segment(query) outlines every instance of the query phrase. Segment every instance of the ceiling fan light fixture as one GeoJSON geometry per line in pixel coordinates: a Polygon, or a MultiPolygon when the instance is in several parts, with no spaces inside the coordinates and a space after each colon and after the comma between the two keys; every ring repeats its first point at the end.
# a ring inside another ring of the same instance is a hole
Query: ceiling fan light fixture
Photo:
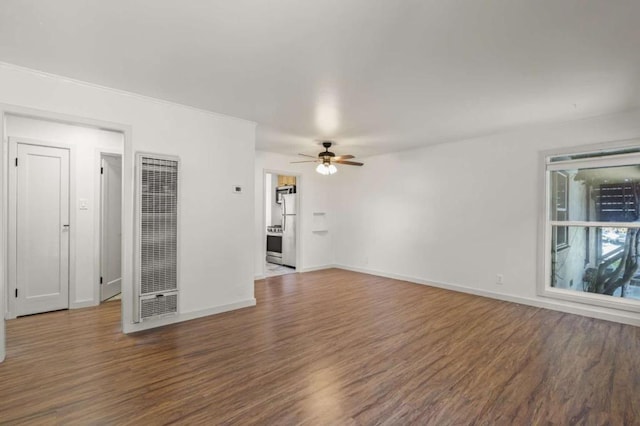
{"type": "Polygon", "coordinates": [[[321,174],[324,175],[331,175],[336,173],[337,169],[335,165],[328,163],[321,163],[316,167],[316,171],[321,174]]]}
{"type": "Polygon", "coordinates": [[[323,163],[322,163],[318,165],[316,169],[317,172],[323,175],[328,175],[329,173],[329,167],[328,167],[323,163]]]}
{"type": "Polygon", "coordinates": [[[352,155],[348,154],[337,156],[328,149],[332,146],[332,142],[328,141],[323,141],[322,144],[325,149],[325,151],[319,153],[317,157],[305,154],[299,154],[301,156],[314,159],[315,160],[293,161],[290,163],[319,163],[316,168],[316,172],[323,175],[331,175],[337,173],[338,169],[333,163],[338,163],[342,165],[359,166],[363,166],[364,163],[352,161],[346,161],[356,157],[352,155]]]}

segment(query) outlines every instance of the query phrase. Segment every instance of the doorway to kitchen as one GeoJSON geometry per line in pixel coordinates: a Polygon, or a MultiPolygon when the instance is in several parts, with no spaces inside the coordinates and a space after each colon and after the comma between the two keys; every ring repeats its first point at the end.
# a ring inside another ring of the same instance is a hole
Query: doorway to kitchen
{"type": "Polygon", "coordinates": [[[265,238],[265,256],[264,273],[265,277],[272,277],[296,272],[299,262],[298,254],[299,214],[299,176],[267,171],[264,176],[265,238]]]}

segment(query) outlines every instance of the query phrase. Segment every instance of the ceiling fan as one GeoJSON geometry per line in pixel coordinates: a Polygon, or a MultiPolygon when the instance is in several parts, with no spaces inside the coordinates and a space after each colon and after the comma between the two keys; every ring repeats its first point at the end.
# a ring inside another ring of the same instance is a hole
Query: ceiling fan
{"type": "Polygon", "coordinates": [[[324,141],[322,144],[326,150],[319,153],[317,157],[304,154],[298,154],[305,157],[314,158],[314,160],[296,161],[291,163],[301,163],[312,162],[319,163],[316,169],[317,172],[324,175],[329,175],[337,172],[337,168],[333,163],[357,166],[363,166],[363,162],[347,161],[356,157],[352,155],[345,155],[337,156],[328,149],[332,146],[332,142],[328,141],[324,141]]]}

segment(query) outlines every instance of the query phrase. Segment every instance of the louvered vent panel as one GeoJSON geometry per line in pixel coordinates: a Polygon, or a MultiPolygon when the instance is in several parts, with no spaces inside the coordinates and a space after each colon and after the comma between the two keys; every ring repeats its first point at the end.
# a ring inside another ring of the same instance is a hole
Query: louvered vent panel
{"type": "Polygon", "coordinates": [[[141,277],[141,295],[173,290],[177,289],[177,219],[178,161],[146,157],[143,157],[141,167],[141,277]]]}
{"type": "Polygon", "coordinates": [[[138,154],[136,163],[137,187],[137,233],[136,254],[137,264],[138,320],[160,316],[170,313],[176,313],[178,303],[177,261],[179,162],[177,158],[151,154],[138,154]]]}
{"type": "Polygon", "coordinates": [[[177,312],[177,294],[160,295],[141,299],[141,319],[147,319],[177,312]]]}

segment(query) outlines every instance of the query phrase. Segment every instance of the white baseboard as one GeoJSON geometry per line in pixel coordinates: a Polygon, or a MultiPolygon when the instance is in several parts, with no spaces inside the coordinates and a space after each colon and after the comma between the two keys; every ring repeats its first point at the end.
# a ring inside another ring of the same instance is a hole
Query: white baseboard
{"type": "MultiPolygon", "coordinates": [[[[332,264],[328,264],[326,265],[321,265],[309,267],[299,268],[296,269],[296,272],[299,273],[309,272],[327,269],[333,268],[336,266],[332,264]]],[[[261,280],[267,278],[267,274],[257,274],[253,276],[255,281],[261,280]]]]}
{"type": "Polygon", "coordinates": [[[308,267],[301,268],[296,271],[302,273],[308,272],[311,272],[321,270],[333,268],[337,267],[336,265],[332,264],[328,264],[324,265],[320,265],[308,267]]]}
{"type": "Polygon", "coordinates": [[[363,273],[424,285],[480,296],[552,310],[631,325],[640,326],[640,318],[631,313],[623,312],[614,312],[595,307],[578,305],[573,303],[543,298],[531,298],[506,294],[449,283],[441,282],[369,269],[344,265],[335,265],[333,267],[350,271],[363,273]]]}
{"type": "MultiPolygon", "coordinates": [[[[88,299],[74,302],[70,302],[68,309],[78,309],[96,306],[100,305],[92,299],[88,299]]],[[[5,314],[5,320],[12,320],[18,317],[11,311],[7,310],[5,314]]]]}
{"type": "Polygon", "coordinates": [[[155,320],[149,320],[134,324],[125,324],[123,332],[126,334],[150,329],[186,321],[230,311],[247,307],[256,306],[256,298],[248,299],[233,303],[195,311],[187,312],[155,320]]]}
{"type": "Polygon", "coordinates": [[[99,305],[99,303],[97,303],[92,299],[87,299],[89,300],[83,300],[74,302],[70,302],[69,309],[77,309],[95,306],[99,305]]]}

